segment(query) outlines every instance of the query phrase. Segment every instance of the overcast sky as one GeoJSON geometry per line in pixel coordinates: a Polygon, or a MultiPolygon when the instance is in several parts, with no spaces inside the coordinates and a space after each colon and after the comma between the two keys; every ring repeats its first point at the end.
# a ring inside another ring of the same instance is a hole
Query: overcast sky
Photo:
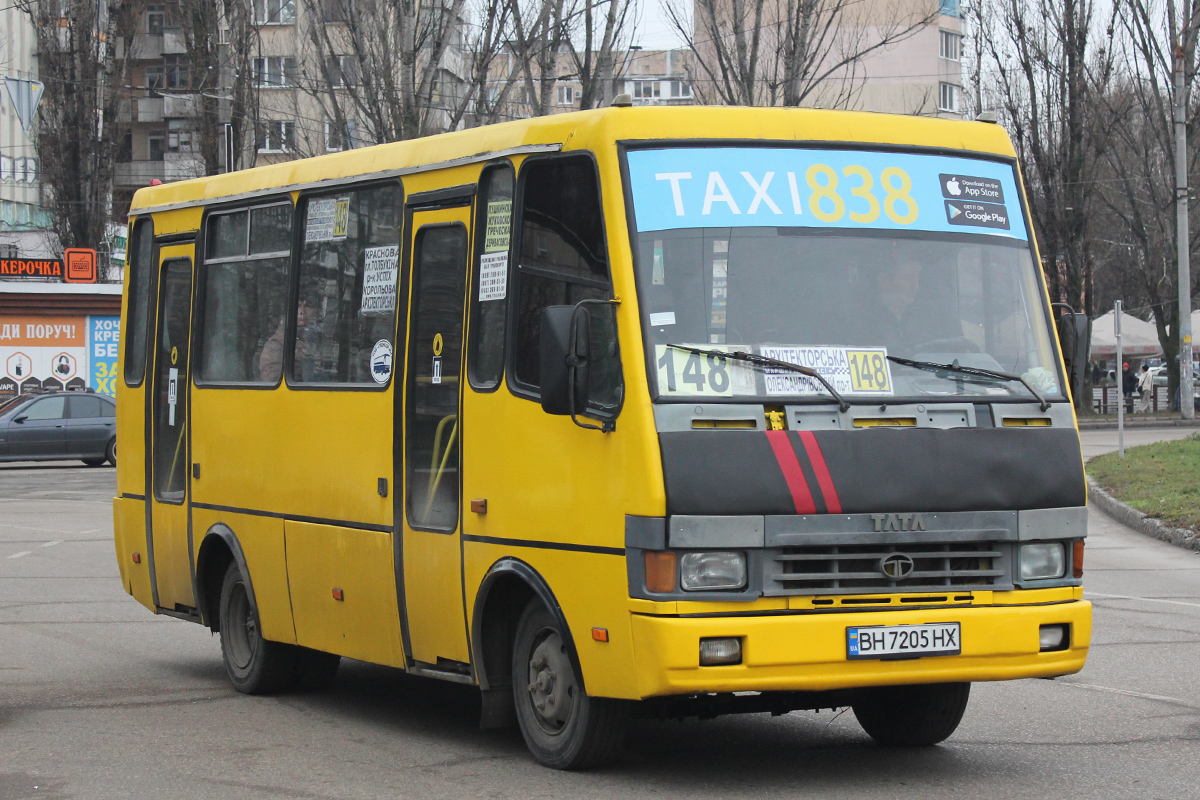
{"type": "Polygon", "coordinates": [[[668,49],[682,47],[683,44],[670,25],[662,6],[663,0],[633,0],[638,11],[639,23],[632,44],[641,46],[646,49],[668,49]]]}

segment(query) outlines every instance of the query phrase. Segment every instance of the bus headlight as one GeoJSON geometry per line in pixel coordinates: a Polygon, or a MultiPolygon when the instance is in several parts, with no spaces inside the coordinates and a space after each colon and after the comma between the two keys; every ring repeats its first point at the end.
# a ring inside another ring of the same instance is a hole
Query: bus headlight
{"type": "Polygon", "coordinates": [[[722,590],[740,589],[746,585],[746,564],[744,554],[739,552],[690,552],[682,555],[680,562],[680,575],[682,588],[687,591],[722,590]]]}
{"type": "Polygon", "coordinates": [[[1058,578],[1063,576],[1065,569],[1065,554],[1063,543],[1037,543],[1023,545],[1020,550],[1020,575],[1022,580],[1033,580],[1058,578]]]}

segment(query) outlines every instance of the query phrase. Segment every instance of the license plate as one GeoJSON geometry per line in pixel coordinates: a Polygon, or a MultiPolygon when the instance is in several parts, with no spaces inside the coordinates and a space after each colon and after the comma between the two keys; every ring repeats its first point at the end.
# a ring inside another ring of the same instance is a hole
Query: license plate
{"type": "Polygon", "coordinates": [[[909,657],[939,655],[958,655],[961,651],[960,622],[945,623],[856,627],[847,627],[847,658],[852,660],[897,657],[909,657]]]}

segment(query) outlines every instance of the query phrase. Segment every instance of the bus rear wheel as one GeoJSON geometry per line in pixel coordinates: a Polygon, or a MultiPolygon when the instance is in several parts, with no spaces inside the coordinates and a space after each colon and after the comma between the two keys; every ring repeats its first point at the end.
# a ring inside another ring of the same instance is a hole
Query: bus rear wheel
{"type": "Polygon", "coordinates": [[[966,709],[970,691],[970,683],[938,684],[882,687],[865,690],[859,701],[852,705],[855,715],[865,732],[880,744],[890,746],[929,746],[944,741],[956,730],[966,709]]]}
{"type": "Polygon", "coordinates": [[[258,613],[249,590],[247,580],[236,563],[231,563],[226,572],[222,586],[219,609],[219,626],[223,659],[231,682],[237,691],[248,694],[270,694],[288,689],[296,672],[296,647],[263,639],[258,613]]]}
{"type": "Polygon", "coordinates": [[[529,749],[541,764],[557,769],[579,769],[600,766],[611,761],[620,751],[628,718],[628,703],[618,700],[590,697],[582,689],[557,622],[543,605],[535,599],[526,607],[517,625],[514,641],[512,674],[514,699],[519,726],[529,749]]]}

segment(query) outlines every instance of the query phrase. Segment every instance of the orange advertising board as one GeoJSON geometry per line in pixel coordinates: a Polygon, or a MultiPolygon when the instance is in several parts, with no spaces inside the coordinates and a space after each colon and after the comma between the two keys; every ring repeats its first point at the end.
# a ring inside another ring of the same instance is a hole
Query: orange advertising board
{"type": "Polygon", "coordinates": [[[81,316],[6,316],[0,322],[0,346],[32,346],[45,347],[64,346],[81,347],[86,345],[86,319],[81,316]]]}
{"type": "Polygon", "coordinates": [[[95,249],[81,248],[69,248],[64,250],[64,266],[63,277],[65,282],[72,283],[94,283],[98,280],[97,261],[97,255],[95,249]]]}

